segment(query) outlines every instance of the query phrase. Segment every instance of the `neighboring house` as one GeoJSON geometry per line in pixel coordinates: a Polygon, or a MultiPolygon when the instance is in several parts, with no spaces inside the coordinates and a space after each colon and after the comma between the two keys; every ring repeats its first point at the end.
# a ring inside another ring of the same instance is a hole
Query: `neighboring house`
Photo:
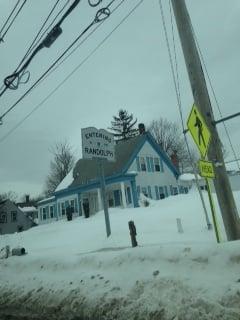
{"type": "MultiPolygon", "coordinates": [[[[231,187],[232,191],[236,191],[240,190],[240,171],[237,165],[232,163],[226,163],[226,169],[231,187]]],[[[195,175],[191,173],[184,173],[179,176],[179,183],[183,186],[188,188],[188,189],[192,188],[192,186],[196,185],[196,182],[195,175]]],[[[206,189],[206,183],[205,178],[201,177],[202,176],[197,175],[199,185],[202,189],[206,189]]],[[[215,188],[214,186],[213,179],[209,179],[211,191],[215,192],[215,188]]]]}
{"type": "Polygon", "coordinates": [[[17,203],[17,206],[24,212],[26,216],[30,217],[32,220],[37,221],[38,217],[38,215],[37,202],[34,200],[30,200],[30,196],[28,195],[27,194],[25,200],[26,201],[17,203]]]}
{"type": "Polygon", "coordinates": [[[226,168],[228,175],[232,190],[235,191],[236,191],[240,190],[240,176],[239,161],[237,164],[237,161],[231,161],[230,163],[226,163],[226,168]]]}
{"type": "MultiPolygon", "coordinates": [[[[145,133],[125,141],[118,142],[115,147],[116,158],[116,162],[104,162],[104,166],[106,189],[106,195],[109,207],[139,207],[138,200],[140,193],[150,198],[158,200],[175,194],[187,192],[189,188],[185,188],[178,183],[179,172],[166,154],[156,142],[150,133],[146,132],[145,133]]],[[[74,168],[59,185],[56,190],[53,197],[38,202],[39,216],[39,223],[47,222],[65,217],[67,208],[70,207],[74,215],[91,215],[103,208],[101,199],[99,175],[99,170],[97,160],[79,159],[74,168]]]]}
{"type": "MultiPolygon", "coordinates": [[[[196,181],[196,176],[192,173],[184,173],[179,176],[179,183],[185,188],[191,189],[193,186],[197,186],[196,181]]],[[[198,183],[201,189],[204,190],[206,189],[206,183],[205,178],[202,177],[197,174],[197,177],[198,183]]]]}
{"type": "Polygon", "coordinates": [[[21,211],[14,203],[9,200],[5,200],[5,201],[0,202],[0,234],[7,234],[24,231],[27,230],[36,224],[21,211]]]}

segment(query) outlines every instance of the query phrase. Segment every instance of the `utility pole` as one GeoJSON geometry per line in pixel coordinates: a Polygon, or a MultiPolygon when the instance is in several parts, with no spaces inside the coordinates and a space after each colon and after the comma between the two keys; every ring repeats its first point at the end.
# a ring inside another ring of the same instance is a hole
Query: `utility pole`
{"type": "Polygon", "coordinates": [[[211,134],[211,140],[207,156],[209,160],[213,162],[216,176],[214,180],[214,184],[224,224],[228,241],[240,239],[240,221],[230,185],[224,162],[220,139],[215,125],[213,113],[204,75],[202,68],[200,59],[196,44],[194,39],[190,17],[186,7],[185,0],[171,0],[174,13],[179,34],[186,65],[194,99],[194,101],[206,123],[211,134]]]}

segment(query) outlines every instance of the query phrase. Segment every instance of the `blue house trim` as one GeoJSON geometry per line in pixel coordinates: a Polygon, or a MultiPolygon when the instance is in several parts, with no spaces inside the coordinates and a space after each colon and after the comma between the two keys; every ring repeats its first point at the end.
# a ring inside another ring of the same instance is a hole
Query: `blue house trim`
{"type": "Polygon", "coordinates": [[[172,172],[177,179],[180,174],[176,167],[172,164],[171,160],[168,158],[166,154],[161,148],[155,141],[151,135],[151,134],[147,132],[147,133],[144,134],[143,138],[138,145],[130,158],[124,167],[123,166],[122,173],[128,172],[127,171],[133,162],[136,158],[140,150],[146,141],[150,142],[149,143],[158,154],[160,157],[172,172]]]}

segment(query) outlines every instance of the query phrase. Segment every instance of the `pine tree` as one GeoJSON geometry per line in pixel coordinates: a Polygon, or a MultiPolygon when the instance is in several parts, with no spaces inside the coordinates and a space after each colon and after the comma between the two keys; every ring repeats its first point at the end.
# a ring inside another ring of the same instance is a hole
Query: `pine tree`
{"type": "Polygon", "coordinates": [[[118,113],[118,116],[113,116],[114,121],[111,121],[112,128],[108,128],[113,131],[114,131],[113,135],[114,135],[116,141],[126,140],[135,136],[138,135],[138,129],[134,128],[135,123],[136,125],[137,119],[133,121],[133,114],[129,115],[127,111],[122,109],[120,109],[118,113]]]}

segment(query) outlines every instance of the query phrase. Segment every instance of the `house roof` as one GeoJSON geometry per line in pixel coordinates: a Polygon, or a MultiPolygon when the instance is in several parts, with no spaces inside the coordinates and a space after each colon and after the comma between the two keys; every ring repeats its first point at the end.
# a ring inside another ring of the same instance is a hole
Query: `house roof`
{"type": "MultiPolygon", "coordinates": [[[[104,173],[106,177],[118,174],[121,174],[124,170],[124,168],[127,164],[137,146],[142,142],[146,140],[143,135],[140,135],[125,141],[118,142],[115,147],[115,161],[113,162],[107,161],[103,161],[104,173]]],[[[88,183],[96,179],[97,176],[99,176],[99,171],[98,160],[96,159],[91,160],[87,159],[80,159],[76,164],[73,173],[73,181],[71,187],[88,183]]]]}
{"type": "MultiPolygon", "coordinates": [[[[105,177],[124,174],[128,169],[134,159],[144,143],[145,143],[146,139],[158,153],[166,164],[171,170],[175,176],[179,175],[178,171],[172,163],[166,154],[156,142],[153,138],[150,133],[146,132],[145,134],[139,135],[128,140],[118,142],[115,147],[115,162],[103,161],[103,164],[105,177]]],[[[60,185],[64,185],[64,187],[75,187],[87,184],[95,181],[99,174],[99,167],[96,159],[91,160],[87,159],[81,159],[77,161],[77,162],[73,170],[73,181],[66,186],[64,179],[60,185]]],[[[57,187],[56,191],[60,191],[59,187],[57,187]]],[[[70,180],[68,176],[67,181],[72,181],[70,180]]]]}
{"type": "Polygon", "coordinates": [[[4,200],[0,202],[0,207],[4,205],[5,204],[7,200],[4,200]]]}

